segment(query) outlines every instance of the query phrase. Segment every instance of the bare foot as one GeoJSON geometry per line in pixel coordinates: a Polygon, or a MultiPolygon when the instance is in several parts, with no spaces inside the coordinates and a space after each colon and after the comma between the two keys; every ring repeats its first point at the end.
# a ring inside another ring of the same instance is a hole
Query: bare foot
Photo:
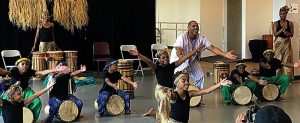
{"type": "Polygon", "coordinates": [[[85,115],[81,114],[77,117],[80,118],[85,118],[85,115]]]}
{"type": "Polygon", "coordinates": [[[48,123],[44,120],[42,120],[41,123],[48,123]]]}
{"type": "Polygon", "coordinates": [[[201,107],[205,107],[205,104],[203,103],[199,103],[198,106],[201,107]]]}
{"type": "Polygon", "coordinates": [[[142,117],[153,115],[155,115],[155,111],[154,108],[151,108],[148,112],[142,115],[142,117]]]}

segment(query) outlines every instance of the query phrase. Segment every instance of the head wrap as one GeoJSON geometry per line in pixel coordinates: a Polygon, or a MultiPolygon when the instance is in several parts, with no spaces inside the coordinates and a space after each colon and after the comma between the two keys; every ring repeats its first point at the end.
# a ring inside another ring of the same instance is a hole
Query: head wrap
{"type": "Polygon", "coordinates": [[[168,49],[166,48],[164,49],[162,49],[158,50],[158,51],[155,56],[159,58],[162,54],[168,54],[168,49]]]}
{"type": "Polygon", "coordinates": [[[179,80],[184,77],[189,77],[189,74],[185,71],[181,71],[177,72],[174,76],[174,84],[177,85],[179,80]]]}
{"type": "Polygon", "coordinates": [[[18,59],[15,63],[16,67],[20,62],[24,61],[28,62],[30,65],[31,61],[27,58],[22,58],[18,59]]]}
{"type": "Polygon", "coordinates": [[[274,50],[270,49],[266,50],[263,52],[263,56],[264,55],[269,52],[274,54],[276,52],[274,50]]]}
{"type": "Polygon", "coordinates": [[[108,69],[111,65],[116,64],[118,63],[118,60],[115,60],[111,59],[111,60],[106,62],[105,65],[104,69],[106,69],[104,70],[108,69]]]}

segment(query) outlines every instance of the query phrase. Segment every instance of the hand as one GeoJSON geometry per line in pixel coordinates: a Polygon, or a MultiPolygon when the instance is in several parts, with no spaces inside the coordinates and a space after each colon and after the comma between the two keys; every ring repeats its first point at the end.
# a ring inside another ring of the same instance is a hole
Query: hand
{"type": "Polygon", "coordinates": [[[164,91],[167,93],[168,97],[171,97],[174,92],[174,90],[169,88],[165,88],[164,91]]]}
{"type": "Polygon", "coordinates": [[[296,62],[295,61],[294,66],[295,68],[300,66],[300,60],[296,62]]]}
{"type": "Polygon", "coordinates": [[[271,67],[267,62],[266,65],[266,69],[271,69],[271,67]]]}
{"type": "Polygon", "coordinates": [[[198,51],[200,51],[204,49],[205,47],[205,45],[199,45],[197,48],[198,51]]]}
{"type": "Polygon", "coordinates": [[[236,119],[236,122],[234,123],[245,123],[243,121],[245,120],[246,112],[243,112],[239,114],[238,115],[236,119]]]}
{"type": "Polygon", "coordinates": [[[133,82],[133,84],[132,84],[135,90],[136,89],[138,88],[138,86],[137,82],[133,82]]]}
{"type": "Polygon", "coordinates": [[[220,83],[221,85],[225,86],[229,86],[233,83],[229,80],[228,81],[226,77],[225,79],[223,79],[220,83]]]}
{"type": "Polygon", "coordinates": [[[112,87],[116,90],[120,90],[119,89],[117,85],[117,82],[115,85],[114,83],[112,87]]]}
{"type": "Polygon", "coordinates": [[[31,50],[32,53],[35,49],[35,46],[33,46],[31,50]]]}
{"type": "Polygon", "coordinates": [[[237,56],[233,54],[233,51],[229,51],[231,52],[227,52],[225,56],[226,58],[231,59],[232,59],[232,60],[237,58],[237,56]]]}
{"type": "Polygon", "coordinates": [[[129,53],[134,56],[138,56],[139,52],[136,50],[129,50],[129,53]]]}
{"type": "Polygon", "coordinates": [[[84,65],[80,65],[80,70],[81,72],[85,72],[86,70],[86,66],[84,65]]]}
{"type": "Polygon", "coordinates": [[[259,84],[264,85],[268,84],[269,83],[265,80],[260,79],[259,82],[259,84]]]}

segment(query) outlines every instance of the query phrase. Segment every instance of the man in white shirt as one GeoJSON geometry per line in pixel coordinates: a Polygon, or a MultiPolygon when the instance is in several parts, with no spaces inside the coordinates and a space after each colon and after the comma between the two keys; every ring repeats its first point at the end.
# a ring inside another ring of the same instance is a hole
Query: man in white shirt
{"type": "Polygon", "coordinates": [[[181,56],[182,57],[196,48],[200,45],[204,45],[205,47],[202,51],[198,51],[196,54],[176,68],[174,72],[185,70],[187,70],[192,78],[196,81],[195,85],[200,89],[203,89],[204,83],[204,75],[200,65],[198,61],[197,57],[200,57],[202,53],[206,48],[215,54],[223,56],[230,59],[236,59],[237,57],[232,52],[232,51],[226,53],[222,51],[221,50],[210,43],[207,38],[200,34],[199,33],[199,27],[197,22],[195,21],[190,21],[188,24],[188,31],[178,36],[174,45],[174,48],[172,49],[170,61],[171,63],[178,60],[181,56]]]}

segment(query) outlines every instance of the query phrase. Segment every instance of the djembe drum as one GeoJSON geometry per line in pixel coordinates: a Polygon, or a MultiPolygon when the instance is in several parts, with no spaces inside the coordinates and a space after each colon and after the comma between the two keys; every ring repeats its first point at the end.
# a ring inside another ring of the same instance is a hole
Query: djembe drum
{"type": "Polygon", "coordinates": [[[38,71],[42,71],[46,69],[46,54],[47,53],[43,52],[35,51],[37,52],[33,52],[32,55],[32,69],[38,71]]]}
{"type": "MultiPolygon", "coordinates": [[[[121,74],[125,77],[126,77],[132,81],[134,80],[133,75],[133,62],[134,61],[130,60],[119,59],[118,62],[118,69],[121,74]]],[[[119,89],[124,91],[128,93],[130,97],[130,99],[134,98],[134,88],[131,84],[127,83],[122,80],[119,80],[118,83],[118,87],[119,89]]]]}
{"type": "Polygon", "coordinates": [[[75,72],[73,71],[77,70],[77,56],[78,58],[77,53],[79,52],[75,51],[64,51],[65,55],[65,59],[68,64],[68,65],[70,68],[71,72],[75,72]]]}
{"type": "Polygon", "coordinates": [[[227,63],[221,62],[217,62],[213,64],[214,74],[214,83],[218,83],[219,82],[223,79],[227,77],[229,74],[229,64],[227,63]]]}
{"type": "Polygon", "coordinates": [[[33,112],[28,108],[27,107],[23,107],[23,123],[32,123],[34,120],[33,112]]]}
{"type": "MultiPolygon", "coordinates": [[[[106,112],[110,114],[111,115],[115,116],[120,114],[124,111],[125,107],[125,103],[123,98],[118,95],[113,95],[111,96],[110,96],[108,100],[106,105],[105,106],[106,112]]],[[[98,107],[97,98],[94,103],[95,109],[98,110],[98,107]]]]}
{"type": "MultiPolygon", "coordinates": [[[[190,100],[190,107],[194,107],[198,105],[199,104],[201,100],[201,96],[194,96],[196,97],[192,97],[190,100]]],[[[199,89],[195,86],[189,86],[188,92],[189,91],[193,91],[191,90],[199,91],[199,89]]]]}
{"type": "Polygon", "coordinates": [[[279,90],[277,86],[273,84],[268,84],[264,86],[262,90],[262,94],[265,99],[269,101],[273,101],[274,100],[278,97],[279,93],[279,90]]]}
{"type": "Polygon", "coordinates": [[[47,69],[51,69],[55,68],[58,62],[62,60],[63,60],[64,52],[62,51],[48,51],[46,52],[47,54],[47,60],[48,58],[47,63],[47,69]]]}
{"type": "MultiPolygon", "coordinates": [[[[55,115],[57,119],[58,119],[65,122],[70,122],[75,120],[79,114],[79,110],[77,106],[73,101],[69,100],[64,100],[60,105],[56,115],[55,115]]],[[[49,110],[50,108],[48,104],[45,108],[45,114],[47,115],[49,114],[49,110]]]]}
{"type": "Polygon", "coordinates": [[[250,103],[250,102],[252,98],[252,94],[249,88],[245,86],[240,86],[238,87],[233,91],[232,95],[233,99],[237,104],[241,105],[245,105],[249,103],[250,103]]]}

